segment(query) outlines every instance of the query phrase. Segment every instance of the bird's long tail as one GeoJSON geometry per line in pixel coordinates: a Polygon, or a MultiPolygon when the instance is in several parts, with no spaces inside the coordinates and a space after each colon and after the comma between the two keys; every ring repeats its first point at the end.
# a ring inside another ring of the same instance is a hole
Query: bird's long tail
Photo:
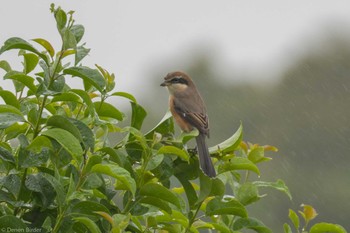
{"type": "Polygon", "coordinates": [[[210,177],[215,177],[216,175],[216,174],[208,149],[206,142],[206,135],[205,135],[201,133],[196,137],[196,141],[198,150],[200,164],[201,168],[206,175],[210,177]]]}

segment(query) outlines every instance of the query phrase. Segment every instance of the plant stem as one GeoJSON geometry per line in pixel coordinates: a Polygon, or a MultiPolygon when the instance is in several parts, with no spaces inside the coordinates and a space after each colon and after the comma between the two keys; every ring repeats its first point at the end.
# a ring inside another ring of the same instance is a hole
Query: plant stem
{"type": "Polygon", "coordinates": [[[189,232],[192,225],[195,221],[198,213],[203,202],[202,200],[198,205],[198,206],[195,211],[194,215],[192,217],[189,221],[188,227],[185,229],[185,233],[189,232]]]}

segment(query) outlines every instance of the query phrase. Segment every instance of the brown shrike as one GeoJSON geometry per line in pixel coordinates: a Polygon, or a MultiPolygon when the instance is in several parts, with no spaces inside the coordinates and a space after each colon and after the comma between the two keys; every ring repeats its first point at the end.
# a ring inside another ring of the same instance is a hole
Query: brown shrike
{"type": "Polygon", "coordinates": [[[210,156],[206,142],[206,137],[209,136],[209,129],[208,118],[205,105],[194,83],[189,76],[181,72],[171,72],[164,78],[165,80],[160,86],[166,86],[170,94],[169,103],[170,110],[176,122],[184,132],[190,132],[195,128],[199,131],[199,135],[196,138],[200,164],[201,168],[206,175],[210,177],[215,177],[216,173],[213,165],[210,156]]]}

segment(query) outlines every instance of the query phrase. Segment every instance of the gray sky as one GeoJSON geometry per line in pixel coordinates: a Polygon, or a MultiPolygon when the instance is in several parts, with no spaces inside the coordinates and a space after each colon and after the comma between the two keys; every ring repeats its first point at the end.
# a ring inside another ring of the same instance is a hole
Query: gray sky
{"type": "MultiPolygon", "coordinates": [[[[116,0],[95,1],[91,0],[77,1],[54,1],[56,5],[60,5],[65,10],[76,10],[75,16],[76,22],[85,26],[86,31],[83,39],[92,50],[89,57],[85,60],[84,64],[90,66],[96,63],[116,74],[118,90],[130,91],[138,97],[136,83],[140,86],[146,86],[151,73],[155,70],[164,70],[164,74],[170,71],[186,68],[192,53],[199,49],[206,48],[215,56],[217,67],[216,72],[230,72],[230,69],[241,70],[249,69],[253,72],[268,70],[276,66],[276,61],[286,60],[286,55],[298,53],[298,42],[311,38],[321,32],[323,27],[336,27],[340,25],[350,26],[350,3],[346,0],[327,1],[323,0],[299,0],[289,1],[273,0],[255,1],[221,0],[217,1],[187,0],[168,1],[164,0],[135,1],[129,0],[120,1],[116,0]],[[175,64],[165,63],[177,59],[175,64]]],[[[55,27],[55,22],[49,10],[51,0],[2,0],[0,11],[0,41],[1,45],[8,37],[17,36],[27,39],[41,37],[51,41],[58,49],[59,37],[55,27]]],[[[0,55],[0,60],[9,59],[15,61],[16,52],[0,55]]]]}

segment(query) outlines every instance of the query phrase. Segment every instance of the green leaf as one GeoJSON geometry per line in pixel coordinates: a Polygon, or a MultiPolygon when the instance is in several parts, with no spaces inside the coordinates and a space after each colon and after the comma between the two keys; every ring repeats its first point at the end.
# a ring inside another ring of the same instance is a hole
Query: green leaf
{"type": "Polygon", "coordinates": [[[86,48],[83,46],[78,46],[76,47],[75,58],[75,66],[77,66],[81,60],[85,59],[83,58],[85,57],[89,54],[90,50],[91,49],[86,48]]]}
{"type": "Polygon", "coordinates": [[[47,173],[40,173],[42,177],[44,177],[51,185],[54,189],[56,193],[57,196],[56,197],[57,203],[60,207],[64,205],[65,198],[66,193],[61,183],[53,176],[47,173]]]}
{"type": "Polygon", "coordinates": [[[74,217],[73,220],[77,222],[79,222],[85,225],[86,227],[89,231],[89,232],[94,233],[101,233],[101,232],[99,228],[94,221],[86,217],[74,217]]]}
{"type": "Polygon", "coordinates": [[[239,145],[242,139],[242,134],[243,128],[241,123],[240,125],[236,132],[229,138],[223,142],[215,146],[209,148],[209,150],[210,154],[214,154],[219,152],[226,153],[233,152],[239,145]]]}
{"type": "Polygon", "coordinates": [[[163,186],[159,184],[155,183],[148,183],[143,186],[140,191],[140,195],[148,197],[152,197],[157,198],[164,201],[168,202],[174,205],[179,208],[181,207],[180,204],[180,202],[177,196],[173,193],[163,186]]]}
{"type": "Polygon", "coordinates": [[[15,162],[14,156],[13,156],[11,152],[6,149],[2,147],[0,147],[0,158],[4,161],[10,162],[10,163],[14,164],[15,162]]]}
{"type": "Polygon", "coordinates": [[[170,111],[168,111],[164,116],[160,122],[152,129],[147,133],[145,135],[146,138],[151,139],[153,138],[153,134],[156,132],[161,134],[164,135],[170,134],[174,134],[174,125],[172,116],[170,111]]]}
{"type": "Polygon", "coordinates": [[[0,179],[0,185],[5,188],[12,194],[16,197],[18,196],[20,189],[21,185],[21,181],[18,175],[12,174],[10,174],[0,179]]]}
{"type": "Polygon", "coordinates": [[[0,63],[0,68],[1,68],[7,72],[11,71],[12,70],[11,67],[7,61],[3,60],[1,60],[0,63]]]}
{"type": "Polygon", "coordinates": [[[104,212],[109,214],[110,213],[108,209],[103,205],[97,202],[91,201],[79,201],[73,206],[71,211],[73,215],[81,216],[82,215],[86,215],[95,220],[97,222],[100,216],[96,211],[99,211],[104,212]]]}
{"type": "Polygon", "coordinates": [[[299,218],[298,216],[293,210],[289,209],[289,214],[288,216],[289,218],[292,222],[295,228],[295,229],[299,229],[299,218]]]}
{"type": "Polygon", "coordinates": [[[52,128],[42,132],[42,135],[49,137],[55,140],[70,154],[76,159],[79,161],[81,160],[83,155],[83,151],[79,141],[76,137],[66,130],[58,128],[52,128]]]}
{"type": "MultiPolygon", "coordinates": [[[[25,182],[25,187],[29,190],[34,192],[37,193],[36,195],[43,206],[43,207],[47,207],[54,202],[55,197],[56,195],[55,190],[50,182],[44,177],[43,177],[42,173],[37,173],[39,174],[29,174],[26,179],[25,182]]],[[[64,201],[61,199],[56,199],[61,203],[64,201]]]]}
{"type": "Polygon", "coordinates": [[[93,132],[86,124],[79,120],[77,120],[73,118],[68,118],[70,122],[72,122],[79,131],[81,136],[82,136],[82,143],[83,141],[85,148],[83,149],[88,150],[89,148],[92,153],[94,151],[95,143],[95,136],[93,132]]]}
{"type": "Polygon", "coordinates": [[[233,229],[236,230],[247,229],[251,229],[259,233],[272,233],[271,229],[270,229],[267,227],[260,221],[256,219],[252,218],[239,218],[241,219],[237,219],[233,225],[233,229]]]}
{"type": "Polygon", "coordinates": [[[159,199],[159,198],[147,196],[148,197],[143,197],[140,201],[140,203],[148,204],[160,208],[158,209],[163,210],[170,214],[172,213],[172,210],[169,205],[165,202],[159,199]]]}
{"type": "Polygon", "coordinates": [[[4,45],[2,46],[0,50],[0,54],[1,54],[6,51],[13,49],[21,49],[26,50],[32,52],[36,54],[40,57],[48,64],[49,62],[46,56],[37,50],[30,44],[26,41],[20,38],[16,37],[13,37],[5,41],[4,45]]]}
{"type": "Polygon", "coordinates": [[[19,109],[20,105],[19,101],[18,101],[16,96],[11,92],[6,90],[0,90],[0,96],[4,101],[7,105],[10,105],[18,109],[19,109]]]}
{"type": "Polygon", "coordinates": [[[210,216],[215,215],[232,215],[239,216],[245,218],[248,216],[245,207],[237,200],[231,197],[226,197],[222,199],[221,197],[216,197],[208,202],[206,208],[206,215],[210,216]]]}
{"type": "Polygon", "coordinates": [[[146,168],[146,170],[152,170],[158,167],[162,162],[164,158],[164,155],[163,154],[159,154],[157,155],[153,155],[148,162],[146,168]]]}
{"type": "Polygon", "coordinates": [[[260,146],[253,148],[248,154],[248,159],[252,161],[252,162],[256,164],[257,163],[271,160],[271,158],[265,157],[264,154],[264,147],[260,146]]]}
{"type": "Polygon", "coordinates": [[[65,26],[67,22],[67,16],[65,12],[60,8],[58,6],[57,10],[55,10],[54,14],[56,21],[58,30],[61,32],[62,29],[66,27],[65,26]]]}
{"type": "Polygon", "coordinates": [[[90,84],[95,87],[98,91],[102,92],[106,85],[106,84],[105,80],[98,70],[83,66],[78,66],[80,67],[72,67],[64,70],[63,73],[66,74],[70,74],[70,75],[78,77],[82,79],[90,84]]]}
{"type": "Polygon", "coordinates": [[[62,129],[67,131],[72,134],[75,138],[81,142],[83,141],[82,136],[80,133],[79,129],[71,122],[69,118],[64,116],[58,115],[54,115],[50,117],[47,122],[47,126],[51,126],[53,127],[62,129]]]}
{"type": "Polygon", "coordinates": [[[110,164],[97,164],[92,167],[91,172],[95,172],[107,175],[115,178],[123,183],[133,195],[135,195],[136,189],[136,184],[135,180],[131,177],[129,172],[123,168],[116,165],[110,164]]]}
{"type": "Polygon", "coordinates": [[[239,157],[234,157],[229,161],[228,161],[223,164],[219,165],[219,173],[223,173],[228,171],[239,170],[249,170],[254,172],[259,175],[260,175],[260,172],[257,166],[248,159],[247,158],[239,157]]]}
{"type": "Polygon", "coordinates": [[[176,176],[182,185],[185,191],[190,207],[193,207],[197,201],[198,199],[197,194],[193,186],[189,180],[183,176],[178,176],[180,175],[176,176]]]}
{"type": "Polygon", "coordinates": [[[0,105],[0,129],[4,129],[18,122],[22,122],[25,121],[25,120],[21,112],[16,108],[10,105],[0,105]]]}
{"type": "Polygon", "coordinates": [[[256,181],[252,183],[258,187],[266,187],[273,188],[277,190],[285,193],[289,198],[289,199],[293,199],[292,198],[291,194],[288,188],[282,180],[278,179],[276,182],[272,182],[256,181]]]}
{"type": "Polygon", "coordinates": [[[251,183],[247,182],[239,186],[237,190],[236,195],[237,199],[245,206],[257,201],[260,199],[258,192],[257,186],[251,183]]]}
{"type": "Polygon", "coordinates": [[[18,218],[12,215],[5,215],[0,217],[0,228],[2,232],[9,232],[13,231],[20,232],[25,232],[25,231],[27,228],[26,224],[24,223],[18,218]],[[9,230],[11,231],[8,231],[9,230]]]}
{"type": "Polygon", "coordinates": [[[284,228],[284,233],[293,233],[291,228],[290,225],[289,226],[286,222],[283,226],[284,228]]]}
{"type": "Polygon", "coordinates": [[[322,223],[318,223],[312,226],[310,230],[310,233],[347,233],[347,231],[341,226],[337,224],[328,223],[324,222],[320,222],[322,223]]]}
{"type": "Polygon", "coordinates": [[[64,50],[73,49],[71,48],[75,49],[77,44],[77,42],[73,33],[69,29],[65,28],[62,31],[63,47],[64,50]]]}
{"type": "Polygon", "coordinates": [[[66,101],[70,101],[78,103],[81,103],[82,101],[79,95],[76,94],[72,92],[65,92],[54,96],[54,98],[50,101],[53,102],[66,101]]]}
{"type": "Polygon", "coordinates": [[[32,141],[26,149],[33,152],[37,153],[41,152],[43,148],[53,148],[51,141],[46,137],[42,136],[38,136],[32,141]]]}
{"type": "Polygon", "coordinates": [[[124,118],[124,114],[112,105],[108,103],[104,102],[94,102],[93,104],[96,110],[97,114],[101,117],[106,117],[116,119],[121,122],[124,118]]]}
{"type": "Polygon", "coordinates": [[[139,105],[135,102],[131,102],[132,109],[131,126],[139,130],[140,130],[143,122],[147,114],[147,113],[144,108],[140,105],[139,105]]]}
{"type": "Polygon", "coordinates": [[[94,112],[95,114],[95,109],[92,102],[90,97],[87,93],[86,91],[78,89],[72,89],[68,91],[74,93],[78,95],[82,98],[84,104],[86,104],[88,108],[89,113],[93,115],[94,112]]]}
{"type": "Polygon", "coordinates": [[[162,146],[157,152],[157,154],[170,154],[175,155],[181,158],[186,161],[189,161],[189,157],[188,153],[183,150],[178,148],[174,146],[162,146]]]}
{"type": "Polygon", "coordinates": [[[201,172],[200,171],[199,178],[200,186],[200,190],[198,198],[197,203],[201,203],[203,201],[210,195],[212,188],[212,179],[205,175],[201,172]]]}
{"type": "Polygon", "coordinates": [[[36,65],[38,64],[39,58],[37,55],[30,53],[25,53],[24,55],[23,53],[24,61],[24,73],[27,74],[31,72],[31,71],[35,69],[36,65]]]}
{"type": "Polygon", "coordinates": [[[53,47],[47,40],[41,38],[37,38],[35,39],[31,39],[34,41],[44,47],[51,57],[53,57],[55,53],[55,51],[53,47]]]}
{"type": "Polygon", "coordinates": [[[4,79],[9,79],[14,80],[21,83],[29,89],[32,93],[36,93],[37,89],[37,88],[34,84],[34,78],[31,77],[20,72],[16,71],[9,71],[4,77],[4,79]]]}
{"type": "Polygon", "coordinates": [[[128,99],[132,102],[137,103],[137,102],[136,98],[132,95],[128,93],[124,92],[115,92],[110,95],[112,96],[118,96],[123,97],[128,99]]]}
{"type": "Polygon", "coordinates": [[[82,38],[84,34],[85,30],[83,26],[84,25],[82,25],[76,24],[78,25],[73,25],[70,29],[71,32],[74,36],[77,44],[78,43],[79,43],[82,38]]]}

